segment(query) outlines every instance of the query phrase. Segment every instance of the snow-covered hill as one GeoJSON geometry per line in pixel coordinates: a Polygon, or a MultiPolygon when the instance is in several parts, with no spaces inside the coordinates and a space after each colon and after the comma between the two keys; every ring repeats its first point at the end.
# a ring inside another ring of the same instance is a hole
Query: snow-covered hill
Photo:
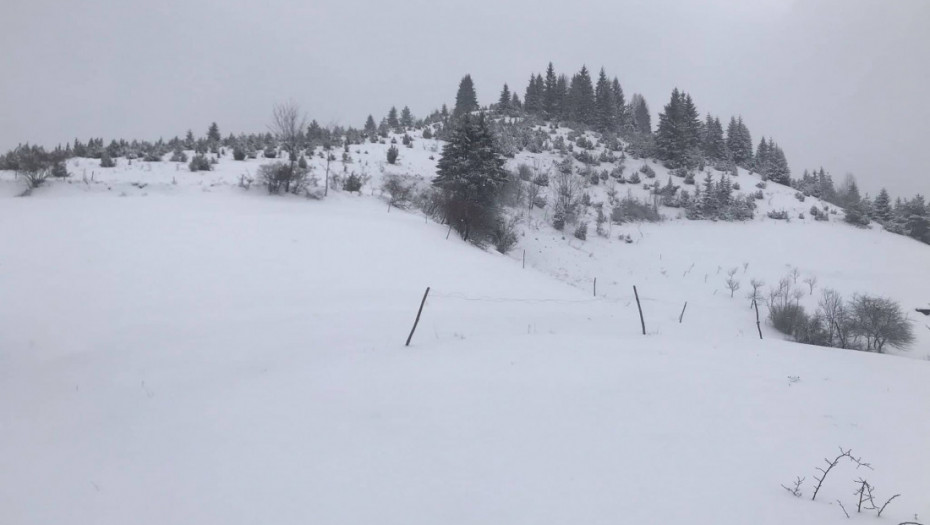
{"type": "MultiPolygon", "coordinates": [[[[930,329],[916,319],[917,344],[901,358],[788,343],[766,325],[760,342],[745,295],[751,277],[773,284],[792,269],[818,278],[812,301],[820,288],[888,295],[908,307],[924,305],[930,295],[928,246],[885,232],[795,218],[813,204],[796,200],[793,190],[769,183],[755,220],[744,224],[675,220],[654,224],[614,225],[606,239],[592,233],[585,242],[551,228],[544,208],[523,218],[519,246],[507,256],[474,248],[416,212],[388,211],[377,189],[387,172],[432,177],[442,143],[415,135],[414,148],[402,148],[398,165],[385,164],[386,143],[351,147],[351,164],[332,163],[334,173],[365,173],[371,177],[360,195],[333,190],[325,200],[267,196],[261,189],[237,186],[264,161],[221,159],[211,173],[190,173],[183,164],[136,162],[104,170],[91,160],[69,160],[70,181],[55,181],[27,198],[13,198],[22,188],[4,173],[0,180],[0,443],[0,523],[565,523],[846,523],[838,498],[852,511],[854,480],[861,475],[877,487],[877,500],[902,492],[881,518],[889,524],[930,515],[930,460],[925,443],[930,431],[930,329]],[[875,471],[840,465],[814,503],[810,501],[814,469],[840,445],[871,462],[875,471]],[[426,285],[432,289],[411,347],[403,346],[426,285]],[[779,486],[805,475],[805,497],[797,500],[779,486]],[[723,281],[731,267],[744,287],[731,299],[723,281]],[[632,285],[639,289],[648,335],[642,336],[632,285]],[[770,209],[789,210],[791,223],[764,218],[770,209]]],[[[558,160],[545,154],[517,156],[510,165],[558,160]]],[[[757,177],[740,172],[740,187],[754,191],[757,177]]],[[[587,189],[596,203],[607,191],[600,185],[587,189]]],[[[660,182],[668,178],[664,168],[651,163],[660,182]]],[[[314,158],[315,173],[322,178],[322,159],[314,158]]]]}

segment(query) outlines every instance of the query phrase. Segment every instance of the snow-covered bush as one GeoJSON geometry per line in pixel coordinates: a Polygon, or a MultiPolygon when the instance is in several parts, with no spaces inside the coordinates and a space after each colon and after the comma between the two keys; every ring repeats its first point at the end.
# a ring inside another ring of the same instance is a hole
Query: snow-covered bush
{"type": "Polygon", "coordinates": [[[779,220],[789,220],[788,212],[784,210],[772,210],[767,213],[767,215],[770,219],[779,220]]]}
{"type": "Polygon", "coordinates": [[[295,164],[280,162],[276,162],[260,166],[257,173],[257,177],[260,183],[265,186],[270,194],[291,193],[298,194],[305,189],[309,181],[309,170],[301,168],[295,164]]]}
{"type": "Polygon", "coordinates": [[[574,231],[574,236],[581,240],[586,240],[588,227],[587,222],[581,221],[576,227],[574,231]]]}
{"type": "Polygon", "coordinates": [[[189,169],[191,172],[204,171],[212,171],[212,165],[209,159],[205,155],[201,154],[196,154],[191,160],[189,164],[189,169]]]}
{"type": "Polygon", "coordinates": [[[174,150],[170,159],[171,162],[181,162],[186,163],[188,160],[186,153],[180,149],[174,150]]]}
{"type": "Polygon", "coordinates": [[[508,219],[500,216],[490,234],[490,241],[499,252],[505,254],[511,250],[516,244],[518,239],[516,226],[519,220],[515,217],[508,219]]]}
{"type": "Polygon", "coordinates": [[[392,145],[387,151],[386,158],[388,163],[392,165],[396,163],[399,153],[399,151],[396,146],[392,145]]]}

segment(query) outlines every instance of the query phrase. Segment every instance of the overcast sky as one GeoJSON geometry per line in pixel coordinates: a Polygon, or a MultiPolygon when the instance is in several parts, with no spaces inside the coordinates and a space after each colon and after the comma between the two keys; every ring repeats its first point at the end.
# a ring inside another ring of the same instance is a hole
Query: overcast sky
{"type": "Polygon", "coordinates": [[[839,181],[847,171],[855,174],[866,192],[885,186],[894,194],[930,193],[930,172],[926,152],[930,129],[930,0],[733,0],[451,1],[269,0],[250,2],[237,0],[3,0],[0,36],[0,150],[28,141],[49,146],[78,137],[169,138],[191,128],[200,136],[215,119],[223,132],[264,131],[274,102],[293,99],[320,122],[360,126],[370,112],[380,119],[392,105],[409,105],[417,116],[453,100],[459,79],[466,73],[473,75],[481,104],[494,102],[504,81],[522,96],[530,72],[542,72],[551,59],[559,72],[572,73],[583,64],[618,76],[627,95],[641,92],[657,115],[675,86],[691,93],[700,111],[728,120],[730,115],[742,114],[754,137],[771,136],[784,147],[795,176],[806,167],[824,166],[839,181]]]}

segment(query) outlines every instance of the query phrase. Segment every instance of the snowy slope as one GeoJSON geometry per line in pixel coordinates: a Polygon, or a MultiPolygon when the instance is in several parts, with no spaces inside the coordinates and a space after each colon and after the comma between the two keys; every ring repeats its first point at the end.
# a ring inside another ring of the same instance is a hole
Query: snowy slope
{"type": "MultiPolygon", "coordinates": [[[[333,191],[325,201],[273,196],[235,186],[261,162],[222,159],[215,172],[195,175],[170,163],[124,165],[105,171],[86,159],[68,166],[74,176],[21,199],[7,173],[0,185],[0,432],[0,523],[621,523],[846,523],[837,498],[853,509],[853,479],[866,475],[882,499],[901,492],[882,517],[890,524],[930,514],[930,457],[927,448],[930,404],[929,331],[916,324],[920,338],[907,359],[787,343],[767,327],[760,342],[743,293],[731,300],[722,283],[727,269],[774,284],[791,265],[844,292],[885,293],[904,303],[925,301],[930,291],[920,273],[930,262],[927,246],[878,230],[858,230],[842,224],[760,219],[746,225],[675,221],[654,225],[613,227],[611,238],[562,239],[539,210],[525,220],[519,247],[506,256],[473,248],[420,214],[387,210],[376,189],[383,170],[431,176],[438,142],[418,140],[413,149],[401,148],[400,166],[383,166],[385,144],[361,146],[344,172],[364,169],[373,178],[360,196],[333,191]],[[844,465],[831,475],[816,502],[809,501],[814,468],[839,446],[851,448],[876,468],[867,472],[844,465]],[[411,348],[402,347],[426,285],[433,288],[411,348]],[[635,283],[641,293],[648,334],[642,337],[631,290],[635,283]],[[805,475],[805,499],[796,499],[779,487],[805,475]],[[684,300],[689,302],[683,324],[677,321],[684,300]],[[632,245],[615,239],[619,233],[632,235],[632,245]]],[[[772,206],[810,208],[788,189],[768,185],[772,206]]]]}

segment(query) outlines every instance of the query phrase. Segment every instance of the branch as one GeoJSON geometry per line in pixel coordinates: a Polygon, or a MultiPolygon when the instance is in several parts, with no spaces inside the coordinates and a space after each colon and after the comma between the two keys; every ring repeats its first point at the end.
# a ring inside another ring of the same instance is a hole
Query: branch
{"type": "Polygon", "coordinates": [[[880,517],[885,508],[891,501],[900,496],[900,494],[895,494],[885,502],[885,503],[878,511],[877,516],[880,517]]]}
{"type": "Polygon", "coordinates": [[[782,484],[781,486],[786,490],[796,497],[800,497],[804,494],[800,491],[800,487],[806,478],[797,477],[794,483],[794,487],[789,487],[782,484]]]}
{"type": "Polygon", "coordinates": [[[824,481],[828,474],[837,464],[843,457],[850,457],[851,450],[844,450],[840,447],[841,454],[831,461],[825,458],[824,460],[828,465],[827,469],[819,468],[815,469],[821,472],[821,478],[814,477],[817,482],[812,498],[812,502],[815,499],[824,481]]]}
{"type": "Polygon", "coordinates": [[[840,506],[847,518],[850,518],[850,516],[846,510],[842,502],[838,499],[836,501],[840,506]]]}

